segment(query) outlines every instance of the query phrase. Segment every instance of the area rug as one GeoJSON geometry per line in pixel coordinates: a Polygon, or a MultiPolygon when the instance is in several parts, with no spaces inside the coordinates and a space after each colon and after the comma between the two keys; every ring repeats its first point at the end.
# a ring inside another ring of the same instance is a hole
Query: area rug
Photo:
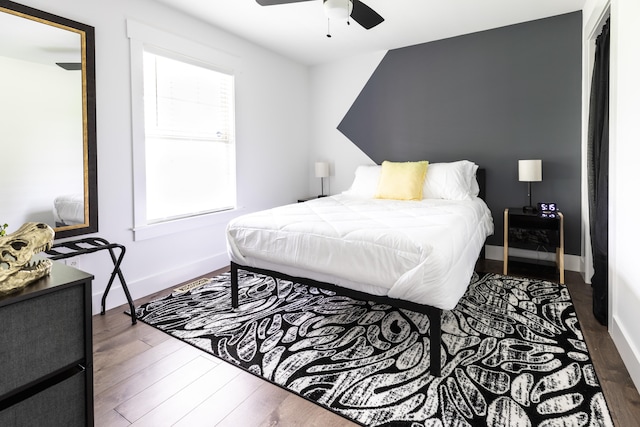
{"type": "Polygon", "coordinates": [[[362,425],[379,426],[614,426],[582,334],[567,287],[556,283],[490,274],[473,277],[468,290],[455,309],[442,314],[442,377],[433,377],[429,371],[429,321],[426,315],[374,302],[357,300],[328,291],[266,276],[239,271],[240,308],[233,312],[230,302],[230,275],[223,274],[198,287],[188,286],[137,308],[136,315],[140,320],[362,425]]]}

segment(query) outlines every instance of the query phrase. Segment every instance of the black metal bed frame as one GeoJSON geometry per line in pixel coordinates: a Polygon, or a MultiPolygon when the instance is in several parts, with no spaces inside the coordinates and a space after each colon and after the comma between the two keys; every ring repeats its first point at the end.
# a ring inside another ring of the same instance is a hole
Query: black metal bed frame
{"type": "Polygon", "coordinates": [[[441,327],[442,309],[426,305],[384,296],[378,296],[359,291],[352,290],[329,283],[321,282],[306,278],[296,277],[270,270],[244,266],[231,261],[230,265],[231,273],[231,293],[232,307],[236,309],[239,305],[238,269],[273,277],[277,284],[277,278],[341,293],[353,298],[368,301],[374,301],[387,304],[421,313],[425,313],[428,316],[430,324],[430,368],[431,374],[437,377],[441,376],[441,327]]]}
{"type": "MultiPolygon", "coordinates": [[[[237,308],[239,304],[238,273],[239,269],[273,277],[277,284],[277,278],[337,292],[358,299],[379,302],[425,314],[429,317],[430,353],[430,371],[433,376],[441,377],[441,331],[442,309],[424,304],[383,296],[378,296],[359,291],[349,289],[328,283],[316,281],[312,279],[291,276],[286,274],[270,270],[240,265],[232,261],[230,265],[231,275],[231,291],[232,307],[237,308]]],[[[481,168],[476,171],[476,176],[480,191],[478,196],[486,201],[486,170],[481,168]]],[[[484,259],[485,251],[483,247],[480,253],[480,259],[484,259]]]]}

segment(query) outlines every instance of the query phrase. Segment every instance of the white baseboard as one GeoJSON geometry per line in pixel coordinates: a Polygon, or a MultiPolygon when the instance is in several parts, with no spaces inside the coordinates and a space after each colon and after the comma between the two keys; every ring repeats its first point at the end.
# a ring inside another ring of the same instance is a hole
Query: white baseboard
{"type": "MultiPolygon", "coordinates": [[[[509,255],[515,257],[555,262],[555,253],[549,253],[513,248],[509,248],[509,255]]],[[[564,258],[565,266],[565,270],[578,272],[582,272],[583,264],[582,257],[574,255],[569,255],[565,254],[564,258]]],[[[485,256],[487,259],[503,261],[503,246],[485,245],[485,256]]]]}
{"type": "Polygon", "coordinates": [[[634,384],[640,392],[640,351],[632,345],[633,340],[629,339],[628,330],[618,321],[616,316],[612,316],[609,331],[613,341],[634,384]]]}
{"type": "MultiPolygon", "coordinates": [[[[229,259],[227,253],[222,253],[217,255],[196,261],[176,269],[162,271],[142,279],[131,281],[127,280],[127,286],[134,300],[177,285],[180,283],[190,280],[196,277],[229,265],[229,259]]],[[[120,282],[117,276],[107,297],[106,306],[106,310],[128,303],[120,282]]],[[[99,314],[101,308],[102,290],[98,291],[100,292],[92,294],[93,314],[99,314]]]]}

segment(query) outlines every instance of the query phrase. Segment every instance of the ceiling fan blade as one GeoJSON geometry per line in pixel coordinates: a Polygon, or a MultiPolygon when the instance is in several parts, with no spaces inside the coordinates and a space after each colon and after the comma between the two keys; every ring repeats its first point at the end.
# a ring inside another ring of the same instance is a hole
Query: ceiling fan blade
{"type": "Polygon", "coordinates": [[[368,6],[359,0],[353,0],[353,10],[350,17],[366,29],[370,29],[376,26],[384,21],[384,18],[368,6]]]}
{"type": "Polygon", "coordinates": [[[312,1],[310,0],[256,0],[257,3],[262,6],[267,6],[284,4],[300,2],[307,1],[312,1]]]}
{"type": "Polygon", "coordinates": [[[78,63],[72,62],[74,63],[68,62],[57,62],[56,65],[68,71],[81,70],[82,68],[82,63],[78,63]]]}

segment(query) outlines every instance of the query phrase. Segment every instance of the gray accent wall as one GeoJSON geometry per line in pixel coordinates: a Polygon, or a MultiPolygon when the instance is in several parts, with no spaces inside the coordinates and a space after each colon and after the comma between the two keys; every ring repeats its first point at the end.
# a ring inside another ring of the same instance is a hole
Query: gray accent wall
{"type": "Polygon", "coordinates": [[[487,170],[487,202],[494,216],[495,234],[487,240],[489,244],[503,245],[503,212],[506,207],[520,207],[527,204],[527,184],[518,181],[517,164],[519,159],[543,159],[543,181],[532,185],[532,202],[556,202],[565,216],[565,253],[579,255],[581,248],[580,208],[581,204],[581,55],[582,13],[576,12],[389,51],[383,59],[337,128],[376,163],[384,161],[428,160],[434,162],[470,159],[487,170]]]}

